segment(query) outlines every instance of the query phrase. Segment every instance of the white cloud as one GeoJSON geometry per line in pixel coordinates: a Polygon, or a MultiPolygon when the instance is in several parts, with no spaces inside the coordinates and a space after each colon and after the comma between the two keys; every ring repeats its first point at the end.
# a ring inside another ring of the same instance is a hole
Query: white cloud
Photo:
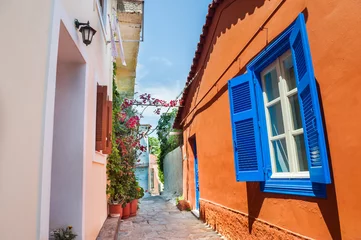
{"type": "Polygon", "coordinates": [[[150,57],[149,60],[149,61],[154,62],[159,62],[167,66],[172,66],[173,64],[170,60],[164,57],[152,56],[154,57],[150,57]]]}
{"type": "Polygon", "coordinates": [[[148,75],[149,73],[149,72],[146,67],[142,64],[138,63],[137,65],[136,74],[136,78],[138,81],[142,79],[148,75]]]}

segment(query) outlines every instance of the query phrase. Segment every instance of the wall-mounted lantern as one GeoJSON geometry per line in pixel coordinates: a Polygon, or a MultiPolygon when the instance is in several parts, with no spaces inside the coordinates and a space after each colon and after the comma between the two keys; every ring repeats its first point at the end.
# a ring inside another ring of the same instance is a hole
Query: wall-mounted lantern
{"type": "Polygon", "coordinates": [[[76,18],[74,22],[75,24],[75,26],[82,34],[83,43],[87,46],[91,43],[94,35],[95,35],[96,31],[96,30],[92,28],[89,24],[89,20],[87,23],[80,23],[76,18]],[[79,30],[79,26],[80,28],[79,30]]]}

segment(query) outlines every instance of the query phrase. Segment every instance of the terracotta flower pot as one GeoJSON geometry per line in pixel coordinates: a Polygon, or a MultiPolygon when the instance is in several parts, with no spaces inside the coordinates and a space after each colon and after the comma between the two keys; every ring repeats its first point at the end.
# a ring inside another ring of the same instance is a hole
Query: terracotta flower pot
{"type": "Polygon", "coordinates": [[[136,216],[138,204],[138,199],[135,199],[131,201],[130,206],[130,216],[136,216]]]}
{"type": "Polygon", "coordinates": [[[123,211],[122,204],[109,204],[109,213],[110,217],[120,217],[121,219],[123,211]]]}
{"type": "Polygon", "coordinates": [[[123,209],[123,212],[122,219],[126,219],[129,218],[130,214],[130,203],[127,203],[123,209]]]}

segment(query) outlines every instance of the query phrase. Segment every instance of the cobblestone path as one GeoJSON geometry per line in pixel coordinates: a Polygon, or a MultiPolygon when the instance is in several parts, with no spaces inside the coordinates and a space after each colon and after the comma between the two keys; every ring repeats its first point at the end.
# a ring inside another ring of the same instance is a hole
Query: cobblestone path
{"type": "Polygon", "coordinates": [[[210,228],[209,228],[202,222],[194,217],[191,212],[184,211],[180,211],[172,204],[163,200],[164,199],[158,196],[153,196],[142,200],[136,217],[132,217],[121,222],[119,227],[118,240],[129,240],[168,239],[166,240],[195,239],[205,240],[212,239],[223,239],[210,228]]]}

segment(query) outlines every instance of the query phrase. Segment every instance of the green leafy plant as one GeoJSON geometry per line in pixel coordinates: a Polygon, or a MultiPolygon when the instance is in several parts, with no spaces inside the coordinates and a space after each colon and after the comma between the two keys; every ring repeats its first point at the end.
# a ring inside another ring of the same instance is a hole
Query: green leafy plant
{"type": "Polygon", "coordinates": [[[157,133],[160,144],[160,153],[158,159],[157,157],[158,169],[158,175],[161,182],[164,183],[163,164],[165,156],[179,146],[180,142],[179,136],[169,136],[170,131],[171,132],[175,132],[176,130],[172,128],[172,127],[177,111],[178,110],[174,109],[169,113],[166,113],[162,114],[158,122],[158,126],[157,133]]]}
{"type": "Polygon", "coordinates": [[[66,228],[62,228],[56,229],[55,230],[51,232],[51,234],[54,238],[56,240],[72,240],[76,238],[77,234],[73,233],[72,230],[72,226],[67,226],[66,228]]]}
{"type": "Polygon", "coordinates": [[[149,141],[150,153],[153,154],[158,157],[160,153],[160,144],[159,140],[155,137],[149,137],[149,141]]]}
{"type": "Polygon", "coordinates": [[[118,91],[115,81],[116,66],[114,62],[113,81],[113,118],[112,141],[112,152],[108,155],[107,164],[107,175],[108,181],[106,190],[110,204],[121,204],[125,205],[134,199],[142,197],[143,195],[140,196],[136,189],[139,185],[135,176],[135,164],[141,152],[146,150],[145,147],[140,145],[140,141],[141,137],[138,131],[139,127],[139,118],[137,112],[127,99],[122,98],[118,91]]]}

